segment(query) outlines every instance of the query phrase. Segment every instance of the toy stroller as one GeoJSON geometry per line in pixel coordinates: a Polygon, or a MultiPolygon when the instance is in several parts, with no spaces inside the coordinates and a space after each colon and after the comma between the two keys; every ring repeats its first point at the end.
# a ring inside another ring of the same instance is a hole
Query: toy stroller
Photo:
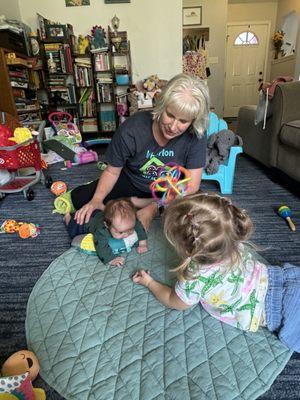
{"type": "MultiPolygon", "coordinates": [[[[4,146],[0,146],[0,168],[8,171],[11,175],[10,181],[0,186],[0,199],[4,198],[5,194],[23,192],[25,198],[30,201],[34,199],[34,192],[31,187],[39,181],[44,181],[46,187],[50,187],[52,183],[51,177],[45,178],[41,171],[42,169],[42,163],[40,150],[40,146],[43,130],[45,126],[45,121],[34,121],[25,125],[38,125],[38,141],[33,137],[14,145],[4,146]],[[27,175],[21,175],[19,170],[33,166],[34,172],[27,175]]],[[[2,125],[0,129],[5,129],[2,125]]]]}

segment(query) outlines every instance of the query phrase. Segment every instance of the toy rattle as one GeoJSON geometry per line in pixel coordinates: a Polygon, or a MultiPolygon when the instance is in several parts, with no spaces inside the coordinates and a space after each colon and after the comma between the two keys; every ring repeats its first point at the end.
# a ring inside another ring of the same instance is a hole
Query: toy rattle
{"type": "Polygon", "coordinates": [[[188,183],[191,179],[189,171],[182,167],[174,163],[169,163],[160,169],[158,173],[158,178],[153,181],[150,185],[152,195],[161,205],[166,204],[178,196],[183,196],[186,194],[188,187],[188,183]],[[158,195],[162,192],[162,196],[158,195]]]}
{"type": "Polygon", "coordinates": [[[294,233],[296,231],[296,227],[292,220],[291,219],[292,213],[290,209],[290,208],[285,205],[279,207],[278,212],[279,216],[280,216],[287,221],[290,228],[294,233]]]}

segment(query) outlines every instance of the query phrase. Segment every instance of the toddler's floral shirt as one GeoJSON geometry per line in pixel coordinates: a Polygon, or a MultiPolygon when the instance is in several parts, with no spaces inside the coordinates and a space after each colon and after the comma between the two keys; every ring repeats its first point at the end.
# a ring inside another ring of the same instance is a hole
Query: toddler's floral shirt
{"type": "Polygon", "coordinates": [[[243,330],[256,331],[259,326],[265,311],[265,299],[268,283],[268,275],[266,265],[256,260],[251,253],[243,244],[240,249],[241,251],[241,260],[232,267],[230,267],[224,263],[218,263],[200,268],[192,262],[189,267],[195,277],[190,280],[178,281],[175,286],[175,291],[179,298],[185,303],[189,305],[193,305],[200,302],[209,314],[225,323],[232,325],[243,330]]]}

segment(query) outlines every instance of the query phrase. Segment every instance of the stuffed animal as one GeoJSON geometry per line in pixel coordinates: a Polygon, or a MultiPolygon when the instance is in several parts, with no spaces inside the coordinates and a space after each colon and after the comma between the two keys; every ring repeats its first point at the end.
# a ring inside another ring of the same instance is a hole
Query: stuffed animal
{"type": "Polygon", "coordinates": [[[11,136],[8,140],[15,142],[17,144],[23,143],[24,142],[30,139],[32,139],[32,135],[31,131],[27,128],[23,127],[19,127],[14,130],[14,134],[12,138],[11,136]]]}
{"type": "Polygon", "coordinates": [[[208,175],[213,174],[217,172],[220,164],[224,164],[227,160],[229,156],[230,152],[230,148],[233,146],[242,146],[243,142],[241,137],[237,135],[232,131],[227,129],[225,129],[213,134],[208,137],[207,145],[206,158],[206,165],[205,169],[208,175]]]}
{"type": "Polygon", "coordinates": [[[38,359],[33,352],[26,350],[21,350],[11,355],[4,363],[1,370],[0,379],[0,399],[6,400],[23,399],[46,400],[46,395],[44,390],[40,388],[33,388],[31,383],[37,376],[40,370],[38,359]]]}
{"type": "Polygon", "coordinates": [[[80,34],[78,37],[78,50],[79,54],[86,54],[87,51],[90,43],[88,37],[84,37],[84,36],[80,34]]]}

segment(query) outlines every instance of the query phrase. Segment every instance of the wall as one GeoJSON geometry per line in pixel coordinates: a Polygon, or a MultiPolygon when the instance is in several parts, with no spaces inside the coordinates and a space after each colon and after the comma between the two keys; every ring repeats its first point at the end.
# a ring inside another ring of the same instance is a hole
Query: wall
{"type": "MultiPolygon", "coordinates": [[[[283,1],[279,1],[278,4],[278,8],[276,24],[276,29],[279,29],[282,23],[282,19],[290,12],[294,10],[295,10],[298,16],[298,22],[299,20],[298,29],[298,33],[296,49],[296,56],[294,60],[294,64],[293,66],[295,79],[299,80],[300,72],[300,1],[298,0],[285,0],[283,1]]],[[[286,74],[284,69],[280,71],[282,75],[286,74]]],[[[288,64],[289,68],[291,68],[292,67],[288,64]]]]}
{"type": "Polygon", "coordinates": [[[97,24],[106,28],[115,14],[120,18],[120,30],[126,30],[131,44],[133,76],[133,82],[143,79],[152,74],[157,74],[162,79],[168,79],[181,71],[182,34],[181,29],[182,25],[181,10],[182,0],[131,0],[131,3],[115,4],[104,4],[104,0],[90,0],[90,6],[72,7],[65,7],[65,0],[59,0],[44,1],[38,0],[19,0],[21,16],[22,21],[34,28],[36,27],[36,12],[48,19],[72,24],[76,35],[89,33],[92,26],[97,24]]]}
{"type": "MultiPolygon", "coordinates": [[[[276,25],[277,7],[277,2],[273,2],[269,2],[251,3],[240,3],[228,4],[228,23],[232,22],[255,21],[270,21],[271,24],[270,29],[271,35],[275,30],[276,25]]],[[[273,57],[273,47],[271,41],[269,43],[269,50],[268,55],[266,76],[264,78],[265,81],[269,81],[270,77],[271,68],[271,64],[273,57]]]]}
{"type": "Polygon", "coordinates": [[[9,19],[14,19],[19,20],[21,19],[21,15],[19,5],[19,1],[17,0],[0,0],[0,15],[4,15],[9,19]]]}
{"type": "Polygon", "coordinates": [[[183,0],[183,7],[187,7],[202,6],[202,27],[209,27],[209,42],[207,42],[208,57],[216,63],[210,63],[210,67],[211,75],[208,80],[208,85],[210,90],[211,104],[215,109],[219,116],[223,116],[223,104],[224,82],[225,58],[225,49],[227,13],[227,0],[214,0],[212,5],[212,0],[183,0]]]}

